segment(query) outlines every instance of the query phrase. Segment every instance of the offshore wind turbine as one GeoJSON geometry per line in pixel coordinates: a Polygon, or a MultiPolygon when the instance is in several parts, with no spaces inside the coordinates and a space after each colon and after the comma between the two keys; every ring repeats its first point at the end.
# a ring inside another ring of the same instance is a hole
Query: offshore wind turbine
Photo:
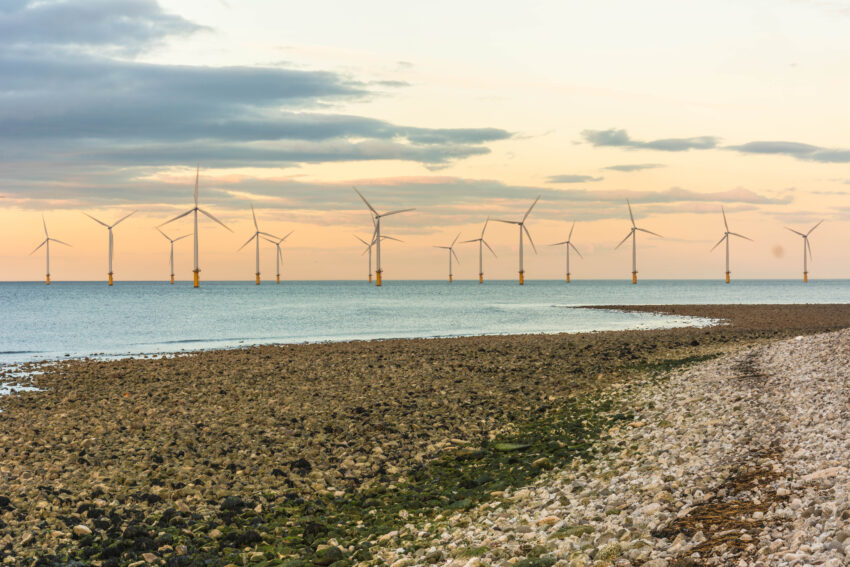
{"type": "MultiPolygon", "coordinates": [[[[259,230],[255,212],[253,205],[251,205],[252,216],[255,229],[253,235],[236,251],[240,251],[252,241],[256,240],[256,269],[255,276],[256,285],[260,285],[260,235],[277,240],[279,237],[259,230]]],[[[278,277],[279,275],[279,263],[278,265],[278,277]]]]}
{"type": "Polygon", "coordinates": [[[136,212],[137,211],[132,211],[111,225],[109,225],[87,213],[82,213],[108,229],[108,285],[113,286],[113,262],[114,242],[112,229],[124,220],[136,212]]]}
{"type": "Polygon", "coordinates": [[[276,246],[276,284],[280,284],[280,265],[283,259],[283,253],[282,255],[281,244],[295,231],[293,230],[283,237],[278,240],[273,240],[269,238],[265,237],[263,238],[276,246]]]}
{"type": "Polygon", "coordinates": [[[523,231],[528,238],[534,250],[535,254],[537,253],[536,248],[531,237],[530,233],[525,225],[525,223],[532,210],[540,198],[539,194],[538,196],[526,212],[520,221],[516,221],[493,219],[499,222],[518,225],[519,231],[519,285],[524,285],[523,251],[523,231]]]}
{"type": "MultiPolygon", "coordinates": [[[[372,284],[372,249],[375,243],[374,234],[373,232],[373,238],[372,242],[367,242],[359,236],[354,235],[356,239],[363,243],[366,247],[361,255],[364,255],[368,253],[368,268],[369,266],[368,275],[368,282],[372,284]]],[[[388,240],[386,239],[402,242],[400,239],[389,236],[383,235],[381,237],[382,240],[388,240]]]]}
{"type": "Polygon", "coordinates": [[[636,233],[639,231],[663,238],[661,235],[642,228],[637,227],[633,215],[629,200],[627,198],[627,203],[629,211],[632,227],[627,235],[614,249],[618,248],[630,238],[632,238],[632,283],[637,284],[636,250],[636,233]]]}
{"type": "Polygon", "coordinates": [[[198,242],[198,212],[202,213],[228,230],[233,231],[223,223],[208,212],[198,207],[199,165],[196,170],[196,179],[194,189],[194,207],[183,213],[158,226],[160,227],[184,217],[194,212],[194,269],[193,267],[194,280],[193,284],[195,288],[199,288],[199,266],[198,253],[199,249],[198,242]]]}
{"type": "Polygon", "coordinates": [[[192,235],[188,234],[172,239],[161,230],[162,229],[156,228],[170,243],[170,283],[174,284],[175,280],[174,267],[174,243],[177,241],[192,235]]]}
{"type": "Polygon", "coordinates": [[[448,276],[449,280],[449,284],[453,282],[453,275],[452,271],[453,263],[453,255],[459,264],[459,259],[454,251],[454,247],[460,235],[459,232],[450,246],[433,246],[436,248],[448,250],[449,268],[449,272],[448,276]]]}
{"type": "Polygon", "coordinates": [[[574,221],[569,233],[568,238],[566,241],[561,242],[550,245],[553,246],[557,246],[564,245],[566,252],[566,283],[571,283],[570,262],[570,251],[571,247],[582,259],[583,257],[579,251],[572,242],[571,239],[575,225],[574,221]]]}
{"type": "Polygon", "coordinates": [[[490,250],[492,254],[496,257],[495,253],[488,243],[484,239],[484,233],[488,224],[489,220],[489,216],[486,220],[480,236],[479,238],[465,241],[461,243],[466,243],[479,242],[479,284],[483,284],[483,246],[485,246],[490,250]]]}
{"type": "Polygon", "coordinates": [[[406,212],[415,211],[413,208],[390,211],[382,214],[378,213],[358,190],[356,187],[352,187],[361,198],[372,213],[373,217],[374,229],[373,241],[376,253],[376,286],[382,286],[381,254],[381,220],[383,217],[406,212]]]}
{"type": "Polygon", "coordinates": [[[46,285],[50,285],[51,282],[50,277],[50,242],[54,242],[65,245],[70,247],[71,245],[60,240],[50,237],[46,226],[46,222],[43,215],[42,216],[43,224],[45,236],[45,240],[41,243],[32,251],[30,255],[34,254],[37,250],[46,245],[46,285]]]}
{"type": "Polygon", "coordinates": [[[721,206],[725,230],[723,237],[712,247],[712,251],[725,241],[726,255],[726,262],[725,283],[730,284],[730,236],[736,236],[751,241],[752,239],[737,233],[731,232],[729,229],[727,219],[725,213],[725,209],[721,206]]]}
{"type": "Polygon", "coordinates": [[[809,257],[812,253],[811,246],[808,237],[823,221],[822,219],[806,233],[802,233],[790,228],[786,227],[786,229],[802,237],[803,239],[803,282],[808,283],[808,270],[807,266],[809,257]]]}

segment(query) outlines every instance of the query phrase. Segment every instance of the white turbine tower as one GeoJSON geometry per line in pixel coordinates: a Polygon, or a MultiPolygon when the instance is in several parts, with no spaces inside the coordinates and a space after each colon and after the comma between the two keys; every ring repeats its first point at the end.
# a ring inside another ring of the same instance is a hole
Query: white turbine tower
{"type": "Polygon", "coordinates": [[[161,230],[162,229],[156,228],[170,243],[170,283],[174,284],[175,280],[174,267],[174,243],[177,241],[192,235],[188,234],[172,239],[161,230]]]}
{"type": "MultiPolygon", "coordinates": [[[[354,235],[356,239],[363,243],[366,247],[361,255],[364,255],[368,253],[368,282],[371,283],[372,281],[372,249],[375,243],[374,236],[373,232],[373,238],[372,242],[367,242],[363,239],[356,235],[354,235]]],[[[383,240],[388,240],[386,239],[402,242],[402,240],[393,237],[382,235],[381,238],[383,240]]]]}
{"type": "Polygon", "coordinates": [[[495,219],[498,222],[518,225],[519,231],[519,285],[524,285],[523,251],[523,233],[524,231],[532,246],[535,253],[537,253],[536,248],[531,237],[530,233],[525,225],[525,223],[532,210],[541,197],[539,195],[529,208],[520,221],[514,221],[495,219]]]}
{"type": "Polygon", "coordinates": [[[50,242],[54,242],[65,245],[70,247],[71,245],[60,240],[50,237],[46,226],[46,222],[43,215],[42,216],[43,224],[45,236],[45,240],[36,247],[29,255],[33,254],[43,246],[46,246],[46,285],[50,285],[51,282],[50,277],[50,242]]]}
{"type": "Polygon", "coordinates": [[[194,276],[194,282],[193,284],[195,288],[199,287],[199,270],[198,249],[198,212],[202,213],[228,230],[233,231],[223,223],[208,212],[199,208],[198,203],[199,165],[196,172],[196,178],[194,190],[194,200],[195,206],[187,211],[160,225],[161,227],[188,215],[194,213],[194,266],[193,270],[194,276]]]}
{"type": "Polygon", "coordinates": [[[570,260],[570,251],[571,247],[582,259],[583,257],[579,251],[572,242],[571,239],[575,225],[574,221],[569,233],[568,238],[566,241],[561,242],[550,245],[553,246],[557,246],[564,245],[566,253],[566,283],[571,283],[570,260]]]}
{"type": "MultiPolygon", "coordinates": [[[[261,282],[260,277],[260,235],[277,240],[279,237],[259,230],[259,229],[253,205],[251,205],[252,216],[255,229],[253,235],[236,251],[240,251],[252,241],[256,240],[256,268],[255,277],[256,285],[260,285],[261,282]]],[[[278,267],[278,273],[279,271],[279,265],[278,267]]]]}
{"type": "Polygon", "coordinates": [[[374,230],[373,240],[376,252],[376,286],[382,286],[381,251],[381,241],[383,240],[381,236],[381,220],[383,217],[406,212],[415,211],[413,208],[391,211],[381,214],[378,213],[358,190],[355,187],[353,188],[373,214],[374,230]]]}
{"type": "Polygon", "coordinates": [[[124,220],[136,212],[137,211],[132,211],[132,212],[123,217],[111,225],[107,224],[87,213],[82,213],[108,229],[108,285],[113,286],[113,262],[114,242],[112,229],[124,220]]]}
{"type": "Polygon", "coordinates": [[[812,249],[808,237],[823,221],[822,219],[806,233],[802,233],[790,228],[786,227],[786,229],[802,237],[803,239],[803,282],[808,283],[808,262],[809,256],[812,256],[812,249]]]}
{"type": "Polygon", "coordinates": [[[663,238],[661,235],[636,226],[630,203],[627,198],[627,204],[629,209],[629,213],[632,225],[631,229],[627,236],[614,248],[617,249],[630,238],[632,238],[632,283],[637,284],[636,249],[636,232],[639,231],[663,238]]]}
{"type": "Polygon", "coordinates": [[[264,237],[264,239],[276,246],[276,284],[280,284],[280,265],[283,259],[281,244],[295,231],[293,230],[278,240],[273,240],[269,238],[264,237]]]}
{"type": "Polygon", "coordinates": [[[483,284],[483,248],[485,245],[496,258],[496,254],[490,246],[484,239],[484,233],[490,219],[489,216],[486,220],[480,236],[478,239],[473,239],[461,242],[466,243],[479,242],[479,284],[483,284]]]}
{"type": "Polygon", "coordinates": [[[453,263],[453,255],[459,264],[459,259],[454,251],[454,247],[460,235],[459,232],[450,246],[433,246],[436,248],[448,250],[449,267],[449,271],[448,278],[449,283],[453,283],[453,275],[452,271],[453,263]]]}
{"type": "Polygon", "coordinates": [[[712,251],[725,241],[726,256],[726,260],[725,283],[730,284],[730,236],[736,236],[751,241],[753,240],[740,234],[729,231],[727,219],[725,213],[725,209],[721,206],[725,230],[723,237],[712,247],[712,251]]]}

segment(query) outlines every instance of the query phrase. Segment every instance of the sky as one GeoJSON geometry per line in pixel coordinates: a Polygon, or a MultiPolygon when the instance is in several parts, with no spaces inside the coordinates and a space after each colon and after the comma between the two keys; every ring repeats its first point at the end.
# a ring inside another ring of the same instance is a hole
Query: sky
{"type": "MultiPolygon", "coordinates": [[[[252,204],[262,231],[285,236],[283,279],[365,279],[368,261],[354,235],[369,239],[372,222],[353,185],[380,211],[412,207],[415,212],[387,217],[382,230],[403,242],[387,241],[382,250],[385,279],[442,279],[448,272],[445,244],[479,237],[485,218],[517,220],[540,195],[527,223],[538,254],[526,244],[526,279],[550,279],[564,276],[563,242],[575,222],[573,241],[584,257],[572,259],[572,278],[631,278],[631,250],[617,245],[631,228],[625,200],[630,199],[638,225],[665,237],[638,236],[638,269],[642,278],[722,278],[724,269],[723,247],[710,250],[723,235],[722,205],[732,230],[752,238],[732,240],[733,278],[796,278],[802,270],[802,239],[785,228],[806,231],[823,219],[812,238],[811,278],[850,278],[850,253],[844,245],[850,232],[850,76],[845,72],[850,62],[850,2],[807,0],[685,2],[677,1],[483,1],[410,3],[385,1],[284,3],[270,0],[4,0],[0,10],[0,281],[42,280],[45,270],[43,249],[29,254],[44,238],[42,214],[52,236],[73,245],[51,248],[51,277],[55,280],[102,280],[107,272],[108,231],[83,212],[109,223],[137,211],[114,229],[116,280],[162,280],[168,277],[168,243],[154,228],[191,207],[197,165],[201,205],[233,231],[204,218],[199,224],[202,279],[251,280],[255,271],[253,247],[239,248],[253,234],[252,204]]],[[[491,279],[516,278],[518,238],[514,225],[490,222],[484,237],[496,252],[485,259],[485,276],[491,279]]],[[[468,242],[457,247],[456,278],[477,279],[477,245],[468,242]]],[[[191,279],[192,247],[190,237],[174,246],[177,279],[191,279]]],[[[264,242],[261,270],[265,279],[274,275],[274,246],[264,242]]],[[[192,232],[188,217],[162,227],[172,237],[192,232]]]]}

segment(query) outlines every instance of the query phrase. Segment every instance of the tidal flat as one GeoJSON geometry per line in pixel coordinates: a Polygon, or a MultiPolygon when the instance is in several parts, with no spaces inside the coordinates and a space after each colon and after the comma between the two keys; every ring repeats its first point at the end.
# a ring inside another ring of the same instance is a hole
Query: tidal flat
{"type": "Polygon", "coordinates": [[[39,366],[28,384],[42,390],[0,397],[0,561],[14,565],[328,565],[384,564],[383,550],[399,540],[420,563],[444,563],[451,559],[443,551],[428,557],[429,541],[416,536],[489,503],[510,490],[529,485],[550,471],[597,459],[602,452],[619,450],[603,442],[619,425],[633,420],[626,394],[671,370],[775,340],[850,326],[850,305],[712,306],[708,316],[696,305],[646,309],[725,319],[727,324],[697,329],[400,340],[255,347],[158,358],[105,361],[75,360],[39,366]]]}

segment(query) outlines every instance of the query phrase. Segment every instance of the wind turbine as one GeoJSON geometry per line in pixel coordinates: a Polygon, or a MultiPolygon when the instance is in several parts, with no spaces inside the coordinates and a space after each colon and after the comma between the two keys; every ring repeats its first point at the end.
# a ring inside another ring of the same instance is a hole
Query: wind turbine
{"type": "Polygon", "coordinates": [[[381,243],[382,239],[380,230],[381,228],[381,218],[400,213],[415,211],[413,208],[391,211],[381,214],[378,213],[357,189],[354,186],[353,188],[373,214],[374,232],[373,242],[375,246],[376,254],[376,286],[382,286],[381,253],[381,243]]]}
{"type": "Polygon", "coordinates": [[[812,256],[812,251],[810,243],[808,239],[809,235],[824,221],[822,219],[806,233],[802,233],[790,228],[785,227],[790,231],[797,234],[803,238],[803,282],[808,283],[808,268],[807,270],[808,256],[812,256]]]}
{"type": "Polygon", "coordinates": [[[171,238],[158,228],[157,229],[170,243],[170,283],[173,284],[175,280],[174,275],[174,243],[178,241],[191,235],[192,234],[187,234],[173,239],[171,238]]]}
{"type": "MultiPolygon", "coordinates": [[[[372,281],[372,248],[375,243],[374,237],[372,242],[367,242],[363,239],[356,235],[354,235],[356,239],[363,243],[366,247],[362,254],[363,255],[368,253],[369,257],[368,264],[369,268],[368,277],[368,282],[371,283],[372,281]]],[[[402,242],[401,240],[390,236],[382,235],[381,237],[382,241],[387,239],[402,242]]]]}
{"type": "Polygon", "coordinates": [[[483,246],[485,246],[490,250],[492,254],[496,257],[495,253],[488,243],[484,239],[484,233],[488,224],[489,220],[489,216],[486,220],[480,236],[478,239],[473,239],[461,242],[466,243],[479,242],[479,284],[483,284],[483,246]]]}
{"type": "Polygon", "coordinates": [[[113,286],[113,260],[114,242],[112,229],[124,220],[136,212],[137,211],[133,211],[126,215],[111,225],[109,225],[92,216],[87,213],[82,213],[108,229],[108,285],[113,286]]]}
{"type": "Polygon", "coordinates": [[[278,240],[273,240],[269,238],[265,237],[263,238],[276,246],[276,283],[279,284],[280,282],[280,264],[283,259],[283,253],[282,255],[281,244],[295,231],[293,230],[283,237],[278,240]]]}
{"type": "MultiPolygon", "coordinates": [[[[252,216],[255,229],[255,233],[236,251],[240,251],[252,241],[256,240],[256,270],[255,274],[256,280],[256,285],[260,285],[260,249],[259,244],[261,235],[267,237],[277,240],[279,237],[259,230],[259,229],[253,205],[251,205],[252,216]]],[[[279,271],[279,265],[278,267],[278,273],[279,271]]]]}
{"type": "Polygon", "coordinates": [[[453,283],[452,264],[452,255],[459,263],[459,259],[454,251],[454,247],[460,235],[459,232],[450,246],[433,246],[436,248],[444,249],[448,250],[449,254],[449,283],[453,283]]]}
{"type": "Polygon", "coordinates": [[[633,261],[632,280],[633,285],[637,283],[636,252],[636,232],[639,231],[663,238],[661,235],[636,226],[629,200],[627,198],[627,204],[629,209],[629,213],[632,225],[630,232],[627,235],[614,249],[618,248],[630,238],[632,238],[632,257],[633,261]]]}
{"type": "Polygon", "coordinates": [[[569,233],[568,238],[566,241],[561,242],[550,245],[555,246],[564,245],[566,252],[566,283],[571,283],[570,262],[570,251],[571,247],[582,259],[583,257],[579,251],[572,242],[571,239],[575,225],[574,221],[569,233]]]}
{"type": "Polygon", "coordinates": [[[56,242],[70,247],[71,245],[60,240],[56,239],[50,237],[46,226],[46,222],[42,214],[43,225],[46,239],[41,243],[32,251],[30,255],[34,254],[39,249],[43,246],[46,246],[46,285],[50,285],[51,282],[50,277],[50,242],[56,242]]]}
{"type": "Polygon", "coordinates": [[[202,213],[228,230],[233,231],[223,223],[208,212],[199,208],[198,203],[199,165],[196,171],[196,178],[194,190],[194,200],[195,206],[187,211],[158,226],[160,227],[184,217],[194,212],[194,267],[193,271],[194,275],[194,288],[199,287],[199,272],[200,272],[198,260],[198,212],[202,213]]]}
{"type": "Polygon", "coordinates": [[[525,223],[533,208],[539,200],[540,196],[537,197],[520,221],[514,221],[495,219],[498,222],[518,225],[519,229],[519,285],[524,285],[523,252],[523,231],[527,236],[534,250],[535,254],[537,253],[536,248],[530,235],[530,233],[525,225],[525,223]]]}
{"type": "Polygon", "coordinates": [[[729,229],[727,219],[725,213],[725,209],[721,206],[725,230],[724,235],[711,250],[716,249],[725,239],[726,247],[726,262],[725,283],[730,284],[730,236],[736,236],[751,241],[752,239],[737,233],[730,232],[729,229]]]}

